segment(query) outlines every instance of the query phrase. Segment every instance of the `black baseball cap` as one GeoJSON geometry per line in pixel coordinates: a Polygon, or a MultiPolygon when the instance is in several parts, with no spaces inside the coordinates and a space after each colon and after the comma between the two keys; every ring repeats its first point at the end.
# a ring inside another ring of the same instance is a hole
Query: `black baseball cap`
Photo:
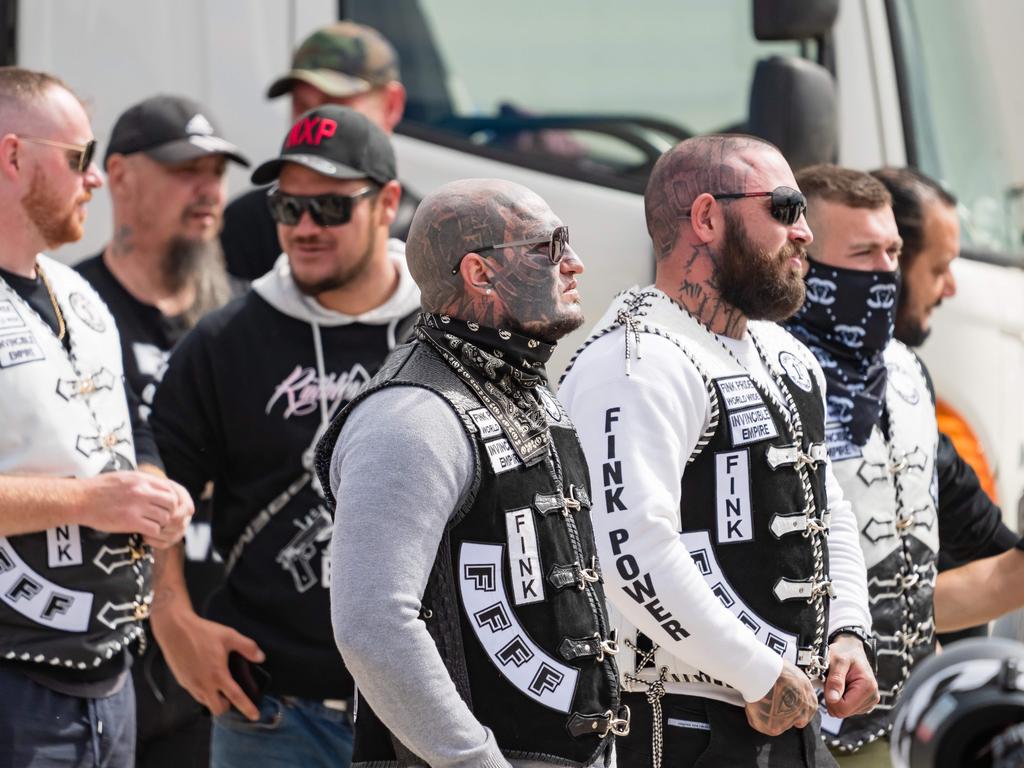
{"type": "Polygon", "coordinates": [[[245,167],[250,167],[250,162],[235,145],[223,139],[206,110],[196,102],[183,96],[157,95],[134,105],[121,114],[113,128],[104,159],[104,168],[111,154],[130,154],[141,152],[161,163],[178,163],[213,154],[221,154],[245,167]]]}
{"type": "Polygon", "coordinates": [[[395,155],[389,137],[380,128],[362,114],[348,107],[328,104],[320,106],[301,115],[286,135],[279,157],[265,162],[254,171],[251,177],[254,184],[263,185],[276,180],[285,164],[292,163],[302,165],[320,174],[337,179],[370,179],[381,186],[397,178],[395,155]]]}

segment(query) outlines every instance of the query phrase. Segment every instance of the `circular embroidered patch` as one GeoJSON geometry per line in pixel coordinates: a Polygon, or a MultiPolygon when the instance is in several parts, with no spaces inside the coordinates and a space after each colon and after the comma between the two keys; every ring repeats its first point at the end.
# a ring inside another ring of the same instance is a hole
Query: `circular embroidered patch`
{"type": "Polygon", "coordinates": [[[540,398],[551,420],[557,423],[562,420],[563,414],[560,405],[550,393],[545,386],[541,385],[537,387],[540,398]]]}
{"type": "Polygon", "coordinates": [[[890,364],[888,367],[887,376],[889,386],[904,400],[911,405],[916,405],[920,401],[921,396],[912,376],[908,371],[898,366],[890,364]]]}
{"type": "Polygon", "coordinates": [[[808,393],[812,392],[812,380],[810,372],[806,365],[794,354],[788,351],[784,351],[779,354],[779,362],[785,372],[794,383],[801,389],[808,393]]]}
{"type": "Polygon", "coordinates": [[[69,295],[69,301],[72,309],[76,316],[80,319],[90,328],[98,333],[103,333],[106,329],[106,325],[101,314],[93,304],[82,293],[74,292],[69,295]]]}

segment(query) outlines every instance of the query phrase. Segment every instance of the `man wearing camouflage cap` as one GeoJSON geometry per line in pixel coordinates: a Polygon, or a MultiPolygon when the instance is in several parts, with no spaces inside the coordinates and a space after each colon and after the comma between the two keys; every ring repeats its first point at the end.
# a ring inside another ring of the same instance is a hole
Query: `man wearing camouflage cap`
{"type": "MultiPolygon", "coordinates": [[[[340,104],[361,112],[389,135],[401,119],[406,101],[405,89],[399,80],[398,56],[392,46],[377,30],[352,22],[339,22],[319,29],[305,39],[294,54],[291,69],[272,83],[267,91],[267,98],[273,99],[287,94],[291,96],[292,122],[305,112],[324,104],[340,104]]],[[[239,196],[227,207],[221,239],[229,272],[237,277],[252,281],[267,272],[281,253],[276,227],[267,209],[265,188],[257,188],[239,196]]],[[[398,214],[390,230],[393,236],[404,240],[418,201],[403,184],[403,194],[398,214]]]]}

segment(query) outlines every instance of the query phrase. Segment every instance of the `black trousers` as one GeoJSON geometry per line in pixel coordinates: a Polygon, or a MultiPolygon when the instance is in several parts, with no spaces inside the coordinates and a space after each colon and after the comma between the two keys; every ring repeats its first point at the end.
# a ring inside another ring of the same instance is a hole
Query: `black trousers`
{"type": "MultiPolygon", "coordinates": [[[[836,768],[837,764],[820,738],[820,719],[817,714],[812,724],[803,729],[791,729],[778,737],[770,737],[756,731],[749,725],[743,708],[712,699],[681,695],[666,695],[661,699],[663,735],[662,768],[829,768],[836,768]]],[[[652,745],[653,711],[644,694],[623,694],[622,700],[631,710],[630,736],[616,739],[617,761],[618,768],[652,768],[652,745]]]]}

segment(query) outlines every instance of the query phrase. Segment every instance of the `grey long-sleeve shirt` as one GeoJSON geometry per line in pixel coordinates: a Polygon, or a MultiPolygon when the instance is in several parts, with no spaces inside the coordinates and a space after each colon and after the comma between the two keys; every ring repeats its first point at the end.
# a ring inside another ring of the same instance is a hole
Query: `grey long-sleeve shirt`
{"type": "MultiPolygon", "coordinates": [[[[540,768],[551,764],[534,761],[507,761],[500,752],[491,731],[479,723],[459,695],[419,615],[421,600],[444,528],[470,488],[475,466],[475,452],[455,413],[439,396],[418,387],[393,387],[374,394],[353,409],[334,449],[330,483],[338,502],[331,551],[331,592],[332,618],[337,644],[360,692],[399,740],[434,768],[540,768]]],[[[593,768],[605,765],[601,757],[593,768]]]]}

